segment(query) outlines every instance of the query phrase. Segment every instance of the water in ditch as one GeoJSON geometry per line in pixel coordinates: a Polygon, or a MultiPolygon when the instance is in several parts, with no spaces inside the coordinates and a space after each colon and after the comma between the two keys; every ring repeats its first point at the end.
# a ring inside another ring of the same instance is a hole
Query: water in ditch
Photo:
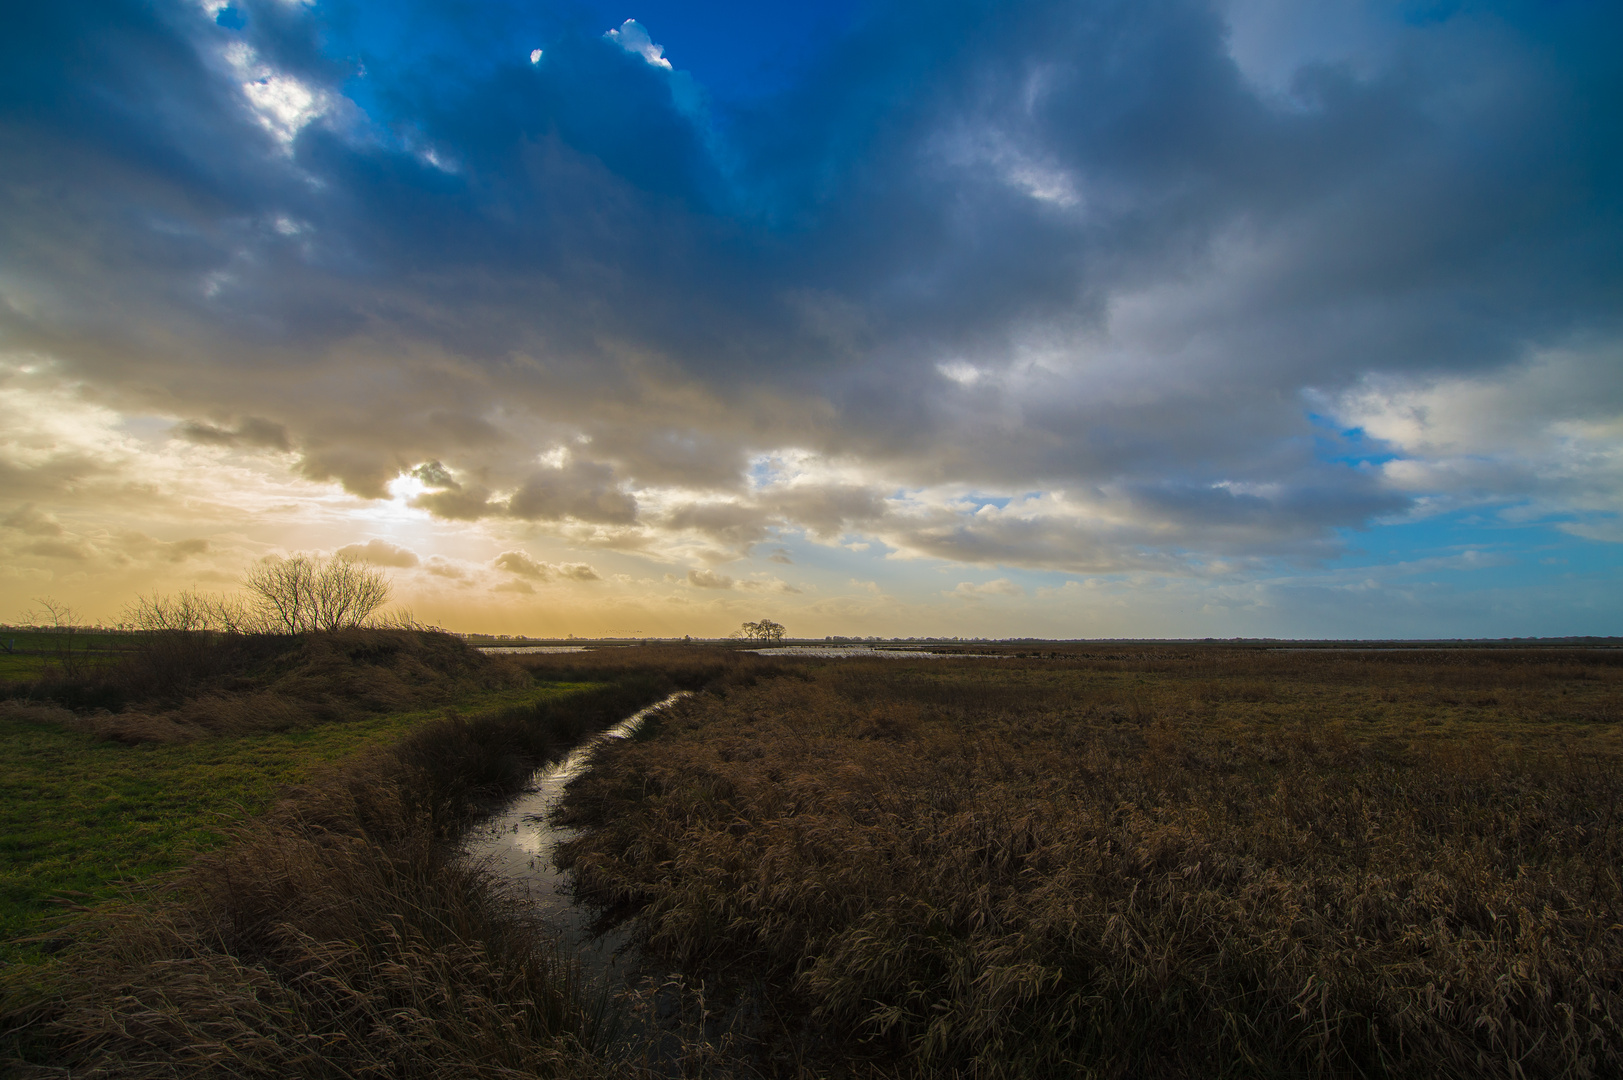
{"type": "Polygon", "coordinates": [[[559,934],[562,954],[577,958],[587,979],[603,988],[630,976],[637,960],[628,954],[629,936],[622,930],[592,934],[593,915],[571,902],[569,875],[557,869],[553,856],[557,846],[575,836],[578,830],[552,825],[549,819],[569,782],[589,768],[594,753],[607,742],[632,736],[649,716],[665,709],[689,693],[677,692],[580,744],[561,760],[536,771],[526,789],[505,808],[473,829],[464,842],[469,855],[485,864],[512,887],[526,895],[544,921],[559,934]]]}

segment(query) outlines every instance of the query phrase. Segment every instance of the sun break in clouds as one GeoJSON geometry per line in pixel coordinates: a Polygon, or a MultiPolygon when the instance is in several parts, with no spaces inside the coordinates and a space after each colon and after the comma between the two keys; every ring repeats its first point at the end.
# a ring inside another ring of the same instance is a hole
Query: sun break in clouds
{"type": "Polygon", "coordinates": [[[343,552],[386,568],[417,615],[469,629],[566,633],[714,634],[768,616],[797,633],[1487,635],[1616,631],[1623,480],[1623,381],[1617,17],[1610,6],[1221,3],[850,4],[794,12],[662,4],[629,14],[591,6],[212,2],[39,5],[15,15],[0,51],[0,603],[9,618],[46,593],[107,620],[138,590],[225,586],[256,558],[293,551],[343,552]]]}

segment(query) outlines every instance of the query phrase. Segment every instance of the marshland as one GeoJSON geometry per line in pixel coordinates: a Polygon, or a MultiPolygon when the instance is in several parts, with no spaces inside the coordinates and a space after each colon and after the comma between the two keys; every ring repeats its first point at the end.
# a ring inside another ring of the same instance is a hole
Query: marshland
{"type": "Polygon", "coordinates": [[[1580,647],[1269,648],[1221,643],[954,645],[933,656],[759,655],[734,645],[666,645],[487,656],[444,633],[405,627],[117,641],[69,673],[43,659],[3,684],[5,835],[4,1055],[19,1076],[861,1076],[865,1077],[1608,1076],[1623,1072],[1623,650],[1580,647]],[[623,943],[616,984],[604,984],[512,876],[467,854],[466,840],[572,746],[677,691],[692,691],[596,751],[550,813],[579,921],[623,943]]]}

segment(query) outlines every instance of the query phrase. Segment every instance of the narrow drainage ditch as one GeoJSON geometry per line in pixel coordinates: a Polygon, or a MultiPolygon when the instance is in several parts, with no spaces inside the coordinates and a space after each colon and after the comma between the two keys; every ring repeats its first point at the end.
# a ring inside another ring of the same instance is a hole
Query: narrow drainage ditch
{"type": "Polygon", "coordinates": [[[559,935],[560,955],[577,959],[586,980],[601,990],[620,984],[633,974],[638,958],[629,954],[630,932],[620,927],[601,934],[592,933],[593,914],[574,903],[569,891],[571,876],[557,868],[553,857],[558,845],[578,835],[579,830],[552,824],[551,817],[569,782],[587,770],[596,751],[610,741],[632,737],[647,718],[692,694],[681,690],[579,744],[562,759],[536,771],[525,790],[501,810],[470,830],[464,841],[465,850],[522,895],[526,895],[543,921],[559,935]]]}

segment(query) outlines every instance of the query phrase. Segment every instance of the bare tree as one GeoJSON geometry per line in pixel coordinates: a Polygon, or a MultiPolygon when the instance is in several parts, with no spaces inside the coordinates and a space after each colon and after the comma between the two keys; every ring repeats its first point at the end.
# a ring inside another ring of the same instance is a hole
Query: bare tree
{"type": "Polygon", "coordinates": [[[72,633],[76,628],[78,616],[74,608],[64,602],[48,597],[35,597],[32,602],[37,606],[25,612],[23,618],[32,625],[43,628],[48,626],[54,633],[72,633]]]}
{"type": "Polygon", "coordinates": [[[342,557],[325,560],[301,554],[284,559],[266,561],[252,568],[244,578],[244,585],[254,596],[263,620],[279,632],[294,634],[352,628],[363,625],[388,601],[392,589],[382,571],[342,557]]]}
{"type": "Polygon", "coordinates": [[[316,625],[320,630],[331,631],[362,625],[389,600],[392,587],[381,571],[350,559],[336,558],[318,567],[313,582],[313,614],[316,625]]]}
{"type": "Polygon", "coordinates": [[[763,619],[758,622],[743,622],[741,630],[742,634],[746,639],[773,642],[782,641],[786,631],[783,625],[769,619],[763,619]]]}
{"type": "Polygon", "coordinates": [[[78,615],[74,608],[66,603],[50,597],[35,597],[32,602],[37,606],[24,613],[24,619],[37,628],[49,627],[55,637],[55,657],[65,676],[75,678],[83,667],[81,654],[75,649],[75,637],[78,627],[78,615]]]}
{"type": "Polygon", "coordinates": [[[141,595],[125,609],[123,617],[126,623],[136,629],[150,633],[185,633],[212,632],[230,635],[260,632],[264,622],[242,597],[225,594],[210,594],[185,590],[176,594],[141,595]]]}
{"type": "Polygon", "coordinates": [[[204,597],[192,591],[183,591],[177,594],[165,594],[139,595],[125,610],[123,619],[139,630],[150,633],[164,632],[187,633],[210,630],[209,607],[204,597]]]}
{"type": "Polygon", "coordinates": [[[260,612],[268,626],[274,631],[294,635],[310,629],[310,614],[314,561],[308,556],[300,554],[290,558],[266,560],[251,568],[243,579],[243,585],[256,599],[260,612]]]}
{"type": "Polygon", "coordinates": [[[228,635],[262,633],[266,631],[266,623],[259,613],[240,596],[227,594],[210,594],[203,599],[208,606],[209,625],[212,629],[228,635]]]}

